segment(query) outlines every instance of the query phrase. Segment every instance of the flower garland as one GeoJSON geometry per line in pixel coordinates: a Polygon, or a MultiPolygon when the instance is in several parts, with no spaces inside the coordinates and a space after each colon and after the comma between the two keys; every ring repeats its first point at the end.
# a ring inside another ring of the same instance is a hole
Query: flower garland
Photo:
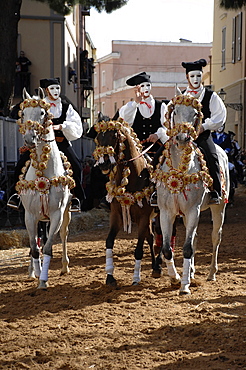
{"type": "Polygon", "coordinates": [[[35,148],[30,150],[30,158],[33,160],[28,160],[25,164],[21,171],[23,173],[19,176],[19,180],[16,185],[16,189],[19,194],[29,189],[34,191],[35,190],[39,191],[42,194],[48,194],[51,186],[58,187],[60,184],[65,187],[67,184],[70,190],[75,187],[75,182],[72,176],[73,172],[70,168],[71,166],[70,162],[67,161],[67,157],[62,153],[60,153],[63,164],[67,174],[57,177],[55,176],[49,179],[43,176],[43,171],[47,168],[47,164],[50,157],[50,152],[51,150],[50,145],[46,144],[42,149],[42,153],[40,157],[42,161],[38,161],[36,152],[35,148]],[[31,164],[36,169],[35,173],[37,177],[35,180],[25,180],[25,176],[28,169],[31,164]]]}
{"type": "MultiPolygon", "coordinates": [[[[161,157],[159,159],[159,163],[151,178],[159,186],[162,182],[171,193],[179,193],[185,190],[188,184],[197,184],[201,179],[208,188],[212,185],[213,181],[209,173],[206,163],[200,150],[194,147],[193,143],[189,142],[183,150],[178,168],[173,168],[170,150],[171,149],[172,141],[170,140],[165,143],[164,150],[161,157]],[[188,174],[189,164],[194,150],[202,169],[196,173],[188,174]],[[169,172],[165,172],[160,168],[166,158],[166,164],[169,168],[169,172]]],[[[202,106],[200,102],[193,97],[180,95],[172,99],[171,103],[168,107],[168,111],[166,115],[167,120],[165,123],[167,130],[167,135],[172,138],[181,132],[182,133],[188,132],[194,141],[198,137],[197,133],[202,123],[202,114],[201,110],[202,106]],[[187,106],[191,106],[198,110],[198,115],[197,130],[189,123],[174,124],[174,127],[171,127],[171,113],[173,112],[175,104],[182,104],[187,106]]]]}
{"type": "Polygon", "coordinates": [[[107,200],[111,203],[114,197],[115,197],[118,202],[123,206],[130,206],[136,203],[142,208],[143,206],[142,200],[145,198],[149,201],[149,199],[154,190],[154,186],[152,185],[144,188],[140,191],[135,191],[137,192],[131,193],[126,191],[126,187],[128,184],[128,177],[131,173],[130,168],[125,166],[122,172],[122,177],[121,184],[117,186],[115,181],[115,177],[117,170],[116,165],[110,173],[109,177],[110,181],[106,183],[106,189],[108,193],[107,196],[107,200]]]}
{"type": "MultiPolygon", "coordinates": [[[[27,161],[21,171],[23,173],[19,176],[19,180],[16,185],[16,189],[18,193],[23,193],[29,189],[33,191],[36,190],[43,194],[48,194],[51,186],[58,187],[61,183],[62,187],[68,185],[69,189],[75,188],[75,180],[71,177],[74,172],[70,169],[71,165],[68,161],[66,156],[62,153],[60,153],[63,164],[67,174],[57,177],[55,176],[50,179],[46,178],[43,172],[47,167],[50,157],[51,147],[47,142],[42,148],[42,153],[39,160],[37,155],[36,148],[30,150],[30,160],[27,161]],[[25,180],[25,176],[28,169],[31,165],[36,169],[35,173],[37,177],[35,180],[25,180]]],[[[21,119],[16,122],[20,125],[19,131],[23,134],[27,129],[33,129],[37,131],[40,135],[45,135],[49,133],[48,127],[53,123],[48,119],[52,117],[52,115],[48,113],[47,118],[43,125],[33,121],[28,120],[23,123],[21,119]]],[[[26,99],[20,104],[21,110],[18,115],[22,117],[22,112],[24,108],[31,107],[35,107],[39,106],[47,111],[51,105],[43,100],[30,99],[26,99]]]]}
{"type": "MultiPolygon", "coordinates": [[[[146,198],[148,202],[150,197],[154,189],[153,185],[146,187],[140,191],[132,193],[126,191],[126,187],[128,184],[128,178],[131,172],[129,166],[124,166],[122,173],[122,177],[121,182],[119,186],[116,185],[116,181],[115,179],[117,171],[117,165],[115,165],[111,171],[109,175],[109,181],[106,185],[107,193],[107,200],[111,203],[114,197],[123,207],[129,207],[135,203],[136,203],[141,207],[143,206],[142,202],[143,198],[146,198]]],[[[126,133],[130,134],[131,137],[134,141],[138,149],[142,151],[142,146],[136,134],[130,126],[120,118],[119,121],[112,121],[106,122],[102,121],[97,123],[94,127],[98,133],[102,132],[106,132],[108,130],[116,130],[119,134],[119,147],[118,160],[122,162],[125,156],[124,151],[126,148],[124,142],[126,139],[126,133]]],[[[96,165],[104,162],[104,155],[108,154],[110,159],[111,163],[116,163],[114,156],[116,155],[114,148],[111,146],[99,146],[98,140],[96,138],[95,140],[97,147],[93,153],[94,157],[97,161],[96,165]]]]}
{"type": "MultiPolygon", "coordinates": [[[[95,124],[94,127],[97,133],[116,130],[119,134],[119,149],[118,160],[122,161],[124,159],[124,155],[123,151],[126,149],[124,142],[126,138],[125,133],[129,133],[138,148],[138,149],[142,150],[142,146],[139,139],[138,139],[136,134],[133,130],[123,119],[119,118],[119,121],[101,121],[95,124]]],[[[98,142],[97,138],[95,139],[96,147],[94,151],[93,155],[96,161],[96,165],[104,163],[104,155],[108,155],[109,159],[112,164],[116,163],[115,158],[115,149],[111,146],[100,146],[98,142]]]]}

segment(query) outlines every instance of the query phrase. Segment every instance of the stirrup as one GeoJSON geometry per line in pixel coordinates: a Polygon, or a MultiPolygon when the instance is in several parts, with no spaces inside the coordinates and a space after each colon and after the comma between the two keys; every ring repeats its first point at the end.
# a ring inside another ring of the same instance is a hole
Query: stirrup
{"type": "Polygon", "coordinates": [[[7,206],[9,206],[11,208],[18,210],[20,206],[21,202],[21,200],[20,196],[16,193],[14,194],[8,199],[7,206]],[[16,198],[18,199],[15,199],[16,198]]]}
{"type": "Polygon", "coordinates": [[[81,208],[80,201],[78,198],[74,197],[75,198],[72,198],[70,205],[69,211],[72,212],[81,212],[81,208]]]}
{"type": "Polygon", "coordinates": [[[151,196],[150,199],[150,205],[154,207],[158,207],[157,200],[157,193],[158,192],[154,191],[151,196]]]}
{"type": "Polygon", "coordinates": [[[222,199],[219,195],[217,191],[213,190],[214,191],[210,191],[210,199],[208,203],[210,205],[214,205],[212,204],[216,205],[220,204],[220,203],[222,199]]]}

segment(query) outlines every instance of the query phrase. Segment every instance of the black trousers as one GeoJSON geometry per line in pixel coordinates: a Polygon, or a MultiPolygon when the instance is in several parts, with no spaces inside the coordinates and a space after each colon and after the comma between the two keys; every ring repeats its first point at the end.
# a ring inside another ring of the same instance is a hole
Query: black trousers
{"type": "Polygon", "coordinates": [[[64,142],[57,142],[57,145],[60,151],[64,153],[71,165],[71,168],[73,172],[73,179],[75,180],[76,186],[72,191],[77,198],[82,202],[85,198],[84,190],[82,186],[82,168],[81,163],[79,159],[74,151],[72,146],[69,144],[67,140],[62,141],[64,142]]]}
{"type": "Polygon", "coordinates": [[[216,150],[215,144],[212,138],[211,134],[209,130],[207,130],[200,134],[198,138],[195,142],[202,151],[204,155],[209,172],[213,180],[213,189],[217,191],[220,197],[221,195],[221,190],[220,171],[218,157],[216,150]]]}

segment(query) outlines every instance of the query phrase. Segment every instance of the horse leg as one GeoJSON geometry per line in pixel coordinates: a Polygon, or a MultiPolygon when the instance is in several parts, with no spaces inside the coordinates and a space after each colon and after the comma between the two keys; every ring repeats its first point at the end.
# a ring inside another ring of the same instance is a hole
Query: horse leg
{"type": "MultiPolygon", "coordinates": [[[[191,262],[190,277],[190,285],[193,286],[197,286],[195,279],[195,254],[197,242],[197,233],[195,233],[195,235],[193,245],[193,253],[191,258],[191,262]]],[[[185,228],[186,226],[186,219],[187,218],[183,217],[183,221],[185,228]]]]}
{"type": "Polygon", "coordinates": [[[150,249],[152,264],[152,269],[154,268],[155,264],[155,260],[154,243],[154,236],[152,230],[151,222],[150,221],[148,227],[147,232],[146,239],[149,245],[150,249]]]}
{"type": "Polygon", "coordinates": [[[137,220],[139,220],[138,225],[138,239],[137,246],[136,246],[134,254],[135,258],[135,265],[133,277],[133,281],[132,285],[136,285],[140,282],[141,278],[140,276],[141,274],[141,263],[143,256],[143,247],[145,238],[147,238],[150,248],[152,260],[152,267],[154,264],[155,258],[154,254],[153,245],[153,235],[151,231],[151,226],[148,215],[147,216],[143,215],[137,220]]]}
{"type": "Polygon", "coordinates": [[[177,286],[180,282],[180,277],[177,271],[174,263],[173,254],[171,246],[171,237],[173,230],[173,226],[175,219],[175,215],[169,217],[167,211],[160,211],[160,220],[163,237],[163,245],[159,254],[156,259],[156,264],[152,276],[157,278],[161,276],[162,272],[162,266],[163,255],[164,255],[168,273],[171,279],[171,284],[177,286]]]}
{"type": "Polygon", "coordinates": [[[175,219],[175,220],[173,224],[173,227],[171,239],[171,246],[172,252],[174,252],[176,245],[176,238],[177,226],[177,222],[178,220],[176,216],[175,219]]]}
{"type": "Polygon", "coordinates": [[[27,231],[29,236],[30,248],[30,262],[28,270],[29,276],[31,278],[39,277],[41,272],[41,267],[40,250],[37,243],[37,229],[38,221],[34,219],[34,217],[26,212],[25,213],[25,223],[27,231]]]}
{"type": "Polygon", "coordinates": [[[143,256],[143,246],[145,238],[145,236],[141,235],[139,235],[140,233],[138,235],[138,239],[137,246],[136,246],[134,254],[135,258],[135,264],[133,277],[133,281],[132,285],[136,285],[140,282],[141,278],[140,276],[141,274],[141,263],[143,256]]]}
{"type": "Polygon", "coordinates": [[[186,237],[185,242],[183,248],[183,272],[182,276],[181,281],[180,295],[189,294],[190,294],[190,290],[189,288],[191,280],[192,264],[194,264],[194,240],[196,233],[200,213],[200,209],[196,208],[189,216],[185,218],[186,233],[186,237]]]}
{"type": "Polygon", "coordinates": [[[62,243],[62,248],[63,252],[62,255],[62,264],[61,275],[68,274],[70,271],[68,266],[69,264],[69,258],[67,252],[67,245],[68,231],[69,233],[68,227],[70,223],[71,219],[71,212],[70,214],[68,207],[64,212],[62,225],[60,231],[60,235],[62,243]]]}
{"type": "Polygon", "coordinates": [[[216,274],[218,270],[218,255],[219,247],[221,242],[222,234],[222,229],[224,221],[225,214],[225,210],[226,206],[223,204],[219,204],[221,205],[215,205],[210,207],[212,215],[213,222],[212,237],[212,242],[213,248],[212,259],[210,267],[210,271],[207,280],[210,281],[215,281],[216,279],[216,274]]]}
{"type": "Polygon", "coordinates": [[[63,210],[60,208],[50,216],[51,221],[50,222],[50,226],[48,238],[43,248],[43,262],[41,272],[39,279],[39,284],[38,289],[47,289],[48,285],[48,273],[51,257],[52,259],[52,248],[54,240],[55,235],[56,235],[60,228],[62,223],[62,218],[63,210]]]}
{"type": "Polygon", "coordinates": [[[119,231],[122,224],[122,220],[120,215],[121,209],[120,211],[120,206],[117,202],[117,205],[114,201],[111,205],[110,220],[110,230],[106,240],[106,265],[105,270],[107,274],[106,283],[106,285],[113,286],[117,286],[117,282],[113,275],[114,271],[113,256],[113,248],[115,239],[119,231]],[[118,210],[117,208],[118,205],[118,210]]]}

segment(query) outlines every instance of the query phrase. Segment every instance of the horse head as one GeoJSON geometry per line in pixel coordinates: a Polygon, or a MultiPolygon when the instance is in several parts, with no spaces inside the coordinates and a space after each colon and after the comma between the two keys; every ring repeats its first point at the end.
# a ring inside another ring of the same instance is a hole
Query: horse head
{"type": "Polygon", "coordinates": [[[115,165],[116,163],[120,163],[125,158],[125,152],[126,146],[123,142],[127,142],[127,138],[131,133],[132,129],[128,125],[128,124],[120,120],[118,121],[103,121],[97,122],[94,127],[98,134],[95,140],[96,148],[93,154],[95,159],[96,159],[96,163],[104,174],[109,173],[115,165]]]}
{"type": "MultiPolygon", "coordinates": [[[[53,116],[48,112],[50,105],[44,101],[45,95],[43,89],[39,86],[38,92],[38,96],[31,97],[28,93],[24,87],[23,92],[23,97],[24,101],[20,105],[20,109],[19,116],[21,117],[18,121],[19,126],[19,130],[23,135],[24,141],[26,146],[30,149],[36,147],[42,136],[46,136],[51,132],[48,128],[52,123],[49,119],[53,116]]],[[[52,133],[54,137],[54,134],[52,129],[52,133]]]]}
{"type": "Polygon", "coordinates": [[[196,139],[202,120],[203,115],[201,111],[202,105],[198,100],[193,97],[188,95],[186,96],[181,94],[174,97],[171,101],[168,106],[167,121],[169,132],[169,136],[175,138],[175,142],[179,147],[183,147],[187,145],[190,141],[196,139]]]}
{"type": "Polygon", "coordinates": [[[96,138],[97,147],[96,149],[98,153],[99,158],[97,157],[98,161],[98,165],[103,174],[108,174],[112,169],[115,164],[117,159],[116,157],[117,153],[115,150],[118,143],[118,134],[117,130],[113,129],[115,130],[111,130],[103,131],[99,132],[96,138]]]}

